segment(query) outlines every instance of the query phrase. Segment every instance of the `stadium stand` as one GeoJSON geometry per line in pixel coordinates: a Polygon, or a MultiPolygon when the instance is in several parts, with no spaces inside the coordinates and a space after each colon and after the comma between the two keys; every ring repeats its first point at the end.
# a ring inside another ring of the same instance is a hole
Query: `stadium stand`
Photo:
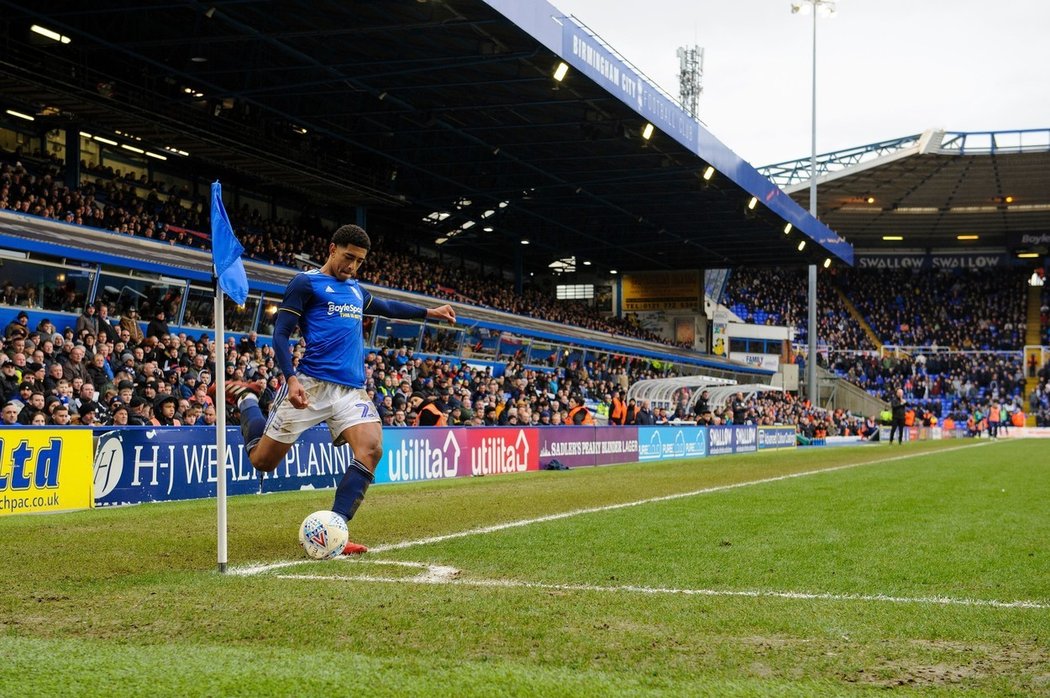
{"type": "Polygon", "coordinates": [[[985,270],[916,271],[910,270],[855,270],[843,270],[836,280],[885,344],[912,347],[945,347],[963,351],[1020,350],[1024,343],[1025,326],[1026,275],[1023,271],[985,270]]]}
{"type": "MultiPolygon", "coordinates": [[[[191,200],[185,187],[173,191],[156,181],[123,177],[119,170],[83,163],[88,182],[73,190],[64,185],[62,169],[53,160],[27,157],[24,153],[0,153],[0,208],[201,249],[209,249],[209,237],[196,231],[210,227],[201,199],[191,200]]],[[[505,278],[496,273],[481,275],[445,264],[430,264],[403,251],[377,246],[361,276],[365,281],[474,305],[606,332],[613,336],[629,336],[670,345],[674,342],[638,326],[629,318],[605,318],[583,302],[554,303],[550,287],[526,286],[522,293],[516,293],[505,278]]],[[[312,233],[282,220],[264,220],[259,213],[245,206],[231,214],[249,258],[277,265],[302,268],[302,255],[321,260],[327,253],[328,230],[312,233]]]]}
{"type": "MultiPolygon", "coordinates": [[[[747,323],[794,326],[796,330],[796,343],[806,343],[808,326],[805,270],[796,268],[743,268],[733,272],[726,290],[726,305],[747,323]]],[[[849,312],[832,284],[836,283],[838,273],[818,285],[818,341],[828,346],[861,350],[874,348],[872,342],[849,312]]]]}

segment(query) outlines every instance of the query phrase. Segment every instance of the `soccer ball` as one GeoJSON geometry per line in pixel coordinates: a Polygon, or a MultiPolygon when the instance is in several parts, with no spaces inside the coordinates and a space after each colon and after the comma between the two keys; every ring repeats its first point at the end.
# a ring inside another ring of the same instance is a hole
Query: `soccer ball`
{"type": "Polygon", "coordinates": [[[342,518],[332,511],[322,510],[311,514],[304,519],[299,532],[299,542],[309,557],[320,560],[334,558],[342,552],[348,540],[348,530],[346,524],[342,518]]]}

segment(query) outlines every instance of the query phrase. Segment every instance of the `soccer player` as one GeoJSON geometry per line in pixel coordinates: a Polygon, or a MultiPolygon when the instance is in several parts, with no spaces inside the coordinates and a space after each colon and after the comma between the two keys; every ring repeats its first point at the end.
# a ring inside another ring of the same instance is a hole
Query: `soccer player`
{"type": "MultiPolygon", "coordinates": [[[[268,419],[263,417],[257,398],[265,383],[230,382],[226,385],[227,400],[240,406],[241,428],[251,464],[260,471],[270,472],[277,468],[302,432],[326,421],[336,445],[349,443],[354,456],[336,490],[332,511],[348,520],[353,517],[363,499],[382,454],[381,417],[364,390],[365,380],[362,319],[365,312],[395,319],[430,319],[455,323],[455,310],[449,305],[428,308],[372,296],[354,279],[370,250],[370,237],[357,225],[344,225],[334,232],[323,267],[296,275],[286,288],[276,319],[273,340],[276,361],[287,381],[274,400],[268,419]],[[298,326],[307,347],[297,369],[293,365],[289,337],[298,326]]],[[[360,554],[368,548],[349,541],[343,554],[360,554]]]]}

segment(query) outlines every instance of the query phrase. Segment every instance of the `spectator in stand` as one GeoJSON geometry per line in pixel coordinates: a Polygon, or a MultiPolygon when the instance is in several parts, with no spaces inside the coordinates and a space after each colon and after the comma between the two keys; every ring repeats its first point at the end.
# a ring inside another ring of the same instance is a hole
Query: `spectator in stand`
{"type": "Polygon", "coordinates": [[[0,401],[5,402],[17,396],[19,386],[21,383],[21,377],[14,362],[4,354],[0,354],[0,401]]]}
{"type": "Polygon", "coordinates": [[[649,426],[655,424],[656,420],[650,408],[650,402],[647,400],[642,400],[640,404],[636,419],[636,424],[639,426],[649,426]]]}
{"type": "Polygon", "coordinates": [[[99,410],[99,404],[93,401],[81,404],[78,410],[78,415],[79,419],[77,423],[82,426],[98,426],[99,422],[97,418],[99,410]]]}
{"type": "Polygon", "coordinates": [[[28,314],[24,311],[20,311],[16,317],[5,327],[4,335],[7,339],[16,336],[20,336],[25,337],[29,335],[28,326],[28,314]]]}
{"type": "Polygon", "coordinates": [[[144,334],[138,321],[138,311],[136,307],[132,306],[125,310],[120,320],[119,325],[122,339],[127,343],[133,345],[141,344],[144,338],[144,334]]]}
{"type": "Polygon", "coordinates": [[[18,418],[22,408],[18,402],[8,401],[4,406],[0,412],[0,422],[7,426],[12,426],[20,424],[18,418]]]}
{"type": "Polygon", "coordinates": [[[166,313],[162,304],[153,311],[153,318],[148,324],[146,332],[146,337],[151,337],[159,340],[164,338],[170,334],[170,330],[166,321],[166,313]]]}
{"type": "Polygon", "coordinates": [[[94,337],[98,336],[100,330],[99,325],[99,320],[96,314],[96,308],[94,304],[88,303],[75,323],[74,335],[80,339],[85,331],[94,337]]]}
{"type": "Polygon", "coordinates": [[[177,398],[169,394],[157,398],[154,407],[154,415],[151,421],[155,426],[181,426],[181,421],[176,416],[176,410],[178,403],[177,398]]]}

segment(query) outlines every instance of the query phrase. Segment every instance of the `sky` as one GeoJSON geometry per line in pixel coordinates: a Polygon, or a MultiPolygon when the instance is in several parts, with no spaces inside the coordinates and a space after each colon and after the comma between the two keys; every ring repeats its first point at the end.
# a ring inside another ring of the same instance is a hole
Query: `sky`
{"type": "MultiPolygon", "coordinates": [[[[817,152],[822,153],[920,133],[930,127],[953,131],[985,131],[1050,128],[1050,0],[838,0],[836,17],[817,19],[817,152]]],[[[550,0],[554,6],[580,20],[673,97],[679,96],[677,47],[699,45],[705,52],[699,115],[707,130],[755,167],[809,156],[811,149],[813,16],[792,15],[789,0],[550,0]]]]}

